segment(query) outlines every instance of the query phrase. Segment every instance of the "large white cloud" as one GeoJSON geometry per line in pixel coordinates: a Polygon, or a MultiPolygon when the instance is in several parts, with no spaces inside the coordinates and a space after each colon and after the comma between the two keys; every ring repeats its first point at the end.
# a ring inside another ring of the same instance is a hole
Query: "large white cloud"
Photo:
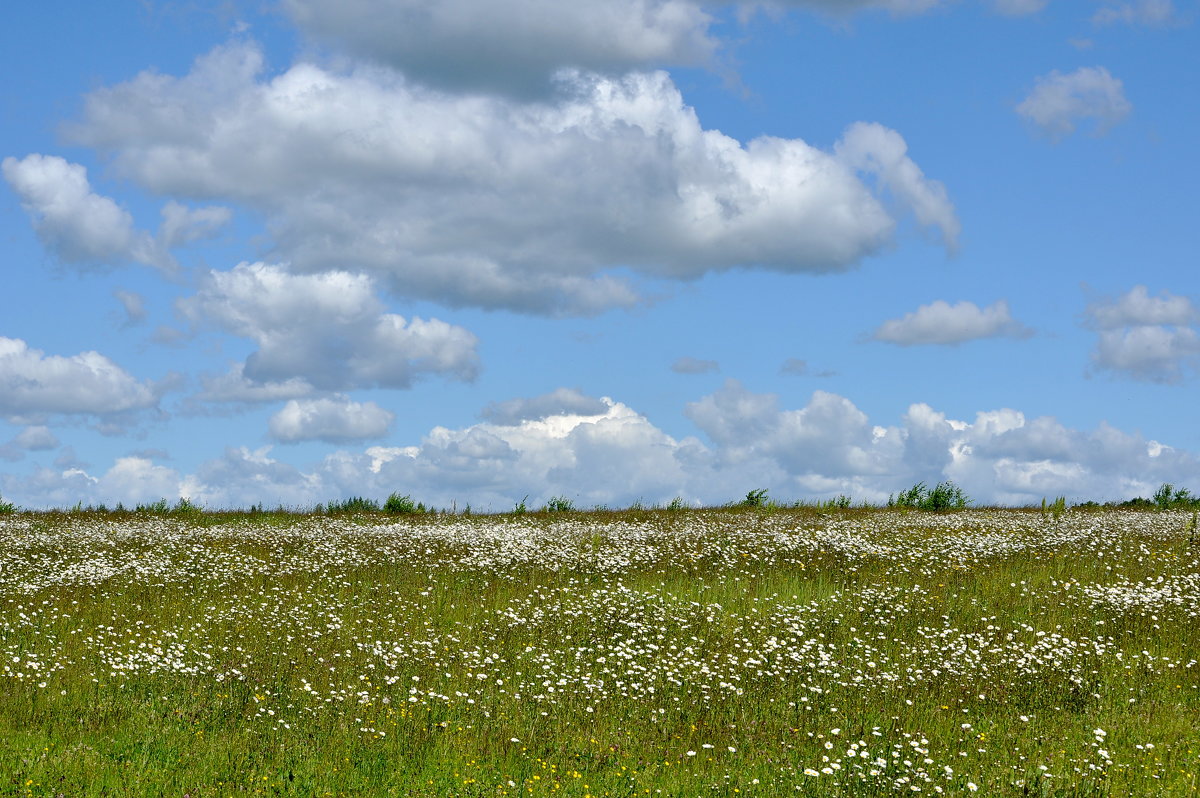
{"type": "Polygon", "coordinates": [[[1099,331],[1090,361],[1096,368],[1136,380],[1165,383],[1179,383],[1187,372],[1200,368],[1200,334],[1194,325],[1200,322],[1200,312],[1189,297],[1162,292],[1158,297],[1151,296],[1144,285],[1137,285],[1118,298],[1091,302],[1085,312],[1085,324],[1099,331]]]}
{"type": "Polygon", "coordinates": [[[668,64],[702,64],[710,61],[717,44],[707,33],[711,18],[697,3],[686,0],[507,0],[443,0],[434,4],[420,0],[395,0],[385,3],[374,0],[285,0],[283,6],[302,29],[319,38],[334,42],[351,52],[387,63],[426,83],[458,89],[483,89],[513,93],[546,92],[553,72],[565,67],[617,72],[668,64]]]}
{"type": "Polygon", "coordinates": [[[1016,107],[1017,113],[1029,120],[1048,134],[1056,138],[1071,134],[1082,120],[1095,120],[1096,132],[1103,132],[1124,119],[1131,112],[1133,105],[1126,99],[1122,81],[1114,77],[1103,66],[1080,68],[1065,74],[1055,71],[1037,78],[1033,91],[1016,107]]]}
{"type": "Polygon", "coordinates": [[[253,45],[230,45],[205,56],[182,79],[151,73],[91,94],[74,138],[112,154],[117,172],[160,194],[236,202],[266,215],[279,258],[301,273],[345,268],[379,275],[397,293],[457,305],[506,308],[553,315],[587,313],[638,302],[636,290],[606,272],[620,266],[651,277],[691,278],[713,271],[747,265],[790,273],[846,269],[892,242],[896,221],[859,175],[870,174],[893,199],[952,246],[959,227],[942,185],[921,174],[899,134],[877,125],[853,125],[831,153],[797,140],[763,136],[745,144],[702,126],[666,73],[632,73],[616,79],[577,71],[559,74],[561,95],[540,102],[444,93],[414,84],[395,72],[361,66],[342,73],[303,62],[272,78],[263,77],[263,56],[253,45]]]}
{"type": "Polygon", "coordinates": [[[235,401],[278,398],[303,390],[303,382],[321,390],[342,390],[360,387],[405,388],[422,375],[441,374],[469,381],[478,372],[477,338],[467,330],[438,320],[410,319],[384,312],[368,276],[339,271],[310,275],[294,275],[277,265],[243,263],[228,271],[210,271],[196,295],[179,301],[179,310],[194,321],[212,323],[236,335],[253,340],[259,346],[242,367],[221,382],[206,387],[207,398],[220,398],[222,391],[235,401]],[[254,396],[256,386],[263,396],[254,396]]]}
{"type": "Polygon", "coordinates": [[[163,388],[149,381],[139,381],[107,357],[95,351],[87,351],[68,357],[52,355],[30,348],[24,340],[0,337],[0,417],[12,419],[38,419],[56,415],[89,415],[103,418],[153,408],[158,402],[163,388]]]}
{"type": "Polygon", "coordinates": [[[995,337],[1026,337],[1031,332],[1012,318],[1006,301],[1000,300],[982,309],[970,301],[961,301],[952,305],[940,299],[896,319],[885,321],[873,334],[873,339],[899,344],[904,346],[930,344],[953,345],[972,340],[995,337]]]}
{"type": "Polygon", "coordinates": [[[676,496],[710,505],[738,499],[749,489],[765,487],[780,500],[847,494],[878,501],[919,481],[957,480],[978,502],[1033,503],[1045,496],[1109,499],[1151,494],[1161,482],[1200,484],[1200,460],[1194,454],[1102,424],[1094,430],[1071,429],[1048,417],[1030,419],[1013,408],[981,412],[972,420],[954,420],[923,403],[910,406],[896,426],[876,425],[847,398],[818,390],[803,408],[784,408],[775,395],[753,393],[732,380],[718,391],[689,405],[686,412],[706,437],[672,438],[631,408],[610,399],[590,399],[570,390],[513,403],[512,413],[460,429],[434,428],[418,444],[339,451],[305,470],[272,457],[269,449],[233,448],[185,475],[140,457],[126,458],[96,478],[74,465],[59,472],[42,469],[25,478],[0,474],[0,493],[25,506],[186,496],[214,507],[262,503],[304,506],[357,494],[381,498],[396,490],[440,506],[473,504],[476,509],[506,511],[525,496],[533,506],[562,494],[582,506],[597,504],[624,506],[636,500],[665,502],[676,496]]]}
{"type": "Polygon", "coordinates": [[[359,403],[351,401],[345,396],[315,399],[291,400],[269,420],[269,430],[272,437],[280,442],[297,442],[309,440],[318,440],[335,443],[343,443],[385,436],[396,415],[372,402],[359,403]]]}

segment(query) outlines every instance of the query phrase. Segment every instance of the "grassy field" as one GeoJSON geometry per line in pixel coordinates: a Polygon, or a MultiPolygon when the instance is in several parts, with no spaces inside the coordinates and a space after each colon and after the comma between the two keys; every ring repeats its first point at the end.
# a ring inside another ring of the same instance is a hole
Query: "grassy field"
{"type": "Polygon", "coordinates": [[[568,512],[502,516],[378,515],[19,513],[0,515],[0,794],[37,796],[218,795],[600,796],[968,794],[991,795],[1194,795],[1200,788],[1200,551],[1191,512],[985,510],[944,513],[760,508],[755,510],[568,512]]]}

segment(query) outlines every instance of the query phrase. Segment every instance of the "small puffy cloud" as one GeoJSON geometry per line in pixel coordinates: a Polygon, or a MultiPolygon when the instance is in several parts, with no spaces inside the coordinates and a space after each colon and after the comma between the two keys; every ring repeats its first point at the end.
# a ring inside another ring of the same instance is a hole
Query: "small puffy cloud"
{"type": "Polygon", "coordinates": [[[0,337],[0,416],[11,419],[43,417],[47,415],[89,415],[101,417],[147,409],[157,406],[161,389],[148,381],[139,381],[111,360],[98,352],[89,351],[68,357],[46,354],[39,350],[29,348],[23,340],[0,337]]]}
{"type": "Polygon", "coordinates": [[[518,425],[525,421],[539,421],[552,416],[599,416],[607,414],[610,404],[602,400],[586,396],[576,389],[560,388],[550,393],[531,398],[518,398],[490,404],[481,411],[482,418],[494,424],[509,426],[518,425]]]}
{"type": "Polygon", "coordinates": [[[717,44],[707,33],[711,19],[699,3],[686,0],[516,0],[500,3],[489,0],[443,0],[437,3],[409,0],[381,3],[364,0],[285,0],[283,6],[303,31],[319,39],[333,42],[354,54],[386,63],[427,84],[458,90],[483,90],[526,95],[549,92],[553,74],[566,67],[611,73],[668,64],[702,65],[711,59],[717,44]]]}
{"type": "Polygon", "coordinates": [[[277,265],[243,263],[228,271],[211,271],[196,295],[179,301],[180,312],[194,321],[214,324],[233,334],[253,340],[259,346],[225,389],[237,393],[235,381],[244,378],[259,386],[285,386],[283,390],[292,390],[300,379],[320,390],[344,390],[360,387],[408,388],[414,380],[428,374],[441,374],[462,380],[472,380],[478,371],[477,340],[468,330],[438,320],[408,319],[384,312],[368,276],[337,271],[311,275],[293,275],[277,265]]]}
{"type": "Polygon", "coordinates": [[[21,431],[13,440],[14,444],[27,451],[43,451],[55,449],[59,446],[59,440],[46,426],[30,426],[21,431]]]}
{"type": "Polygon", "coordinates": [[[153,267],[171,275],[178,270],[178,263],[170,253],[172,249],[213,235],[233,217],[230,209],[213,206],[191,209],[172,200],[161,209],[163,218],[157,238],[135,228],[132,215],[110,198],[92,191],[85,167],[56,156],[32,154],[20,160],[8,156],[0,165],[6,180],[21,199],[22,205],[32,218],[35,231],[43,245],[62,263],[81,265],[117,265],[134,262],[153,267]]]}
{"type": "Polygon", "coordinates": [[[147,313],[143,296],[135,292],[120,290],[115,290],[114,295],[121,305],[126,317],[125,326],[138,325],[146,319],[147,313]]]}
{"type": "Polygon", "coordinates": [[[86,168],[56,156],[32,154],[20,160],[9,156],[1,163],[4,177],[20,198],[23,208],[32,216],[35,231],[43,245],[61,262],[75,264],[116,264],[133,261],[162,266],[151,237],[145,232],[135,230],[132,216],[112,199],[92,192],[86,168]]]}
{"type": "Polygon", "coordinates": [[[1111,330],[1129,326],[1150,325],[1187,325],[1200,322],[1200,311],[1189,298],[1164,291],[1157,297],[1152,297],[1145,285],[1137,285],[1114,300],[1104,300],[1091,303],[1085,312],[1085,318],[1089,326],[1102,330],[1111,330]]]}
{"type": "Polygon", "coordinates": [[[1097,367],[1139,380],[1164,383],[1178,383],[1182,378],[1186,370],[1194,370],[1200,362],[1200,338],[1195,329],[1147,325],[1117,330],[1106,330],[1101,332],[1092,355],[1092,363],[1097,367]]]}
{"type": "Polygon", "coordinates": [[[1090,119],[1096,122],[1096,132],[1102,133],[1125,118],[1132,111],[1132,105],[1125,97],[1122,81],[1112,76],[1103,66],[1081,68],[1066,74],[1055,71],[1036,79],[1034,90],[1016,107],[1017,113],[1035,124],[1046,133],[1056,138],[1071,134],[1080,121],[1090,119]]]}
{"type": "Polygon", "coordinates": [[[345,270],[370,274],[395,293],[456,306],[503,308],[544,315],[591,314],[640,302],[638,290],[609,271],[620,267],[648,278],[691,279],[713,271],[747,267],[783,272],[824,272],[848,269],[891,244],[899,215],[910,214],[953,246],[959,225],[941,184],[922,175],[900,134],[877,125],[852,125],[831,154],[797,139],[763,136],[744,143],[704,127],[665,72],[638,72],[616,77],[570,69],[557,75],[561,93],[542,101],[431,90],[387,69],[359,66],[342,72],[303,62],[268,78],[260,50],[250,45],[229,45],[201,58],[186,77],[148,73],[89,95],[84,118],[71,132],[75,140],[113,154],[113,170],[155,193],[231,201],[265,217],[277,257],[298,274],[345,270]],[[871,186],[887,193],[892,200],[886,208],[871,186]]]}
{"type": "Polygon", "coordinates": [[[396,415],[372,402],[359,403],[351,401],[344,395],[331,398],[292,400],[269,419],[269,430],[273,438],[283,443],[317,440],[333,443],[342,443],[385,436],[396,415]]]}
{"type": "Polygon", "coordinates": [[[943,184],[927,178],[919,167],[907,154],[907,144],[899,133],[876,123],[857,122],[849,127],[835,146],[835,155],[856,170],[875,176],[887,191],[915,216],[920,224],[938,229],[947,248],[955,250],[961,227],[943,184]]]}
{"type": "Polygon", "coordinates": [[[1187,372],[1200,366],[1200,335],[1194,325],[1200,323],[1200,312],[1190,298],[1165,292],[1153,297],[1144,285],[1137,285],[1118,298],[1089,303],[1084,315],[1084,324],[1098,331],[1097,342],[1091,356],[1092,365],[1098,369],[1137,380],[1164,383],[1179,383],[1187,372]]]}
{"type": "Polygon", "coordinates": [[[1130,2],[1106,2],[1093,16],[1092,20],[1096,25],[1133,24],[1153,26],[1167,25],[1176,20],[1176,11],[1172,0],[1134,0],[1130,2]]]}
{"type": "Polygon", "coordinates": [[[716,372],[720,370],[718,361],[699,359],[688,356],[684,356],[677,359],[671,366],[671,370],[676,373],[683,374],[700,374],[716,372]]]}
{"type": "Polygon", "coordinates": [[[983,309],[971,302],[961,301],[952,305],[940,299],[896,319],[885,321],[872,335],[872,339],[898,344],[903,346],[936,344],[941,345],[954,345],[975,339],[998,337],[1027,337],[1031,332],[1012,318],[1006,301],[1000,300],[983,309]]]}

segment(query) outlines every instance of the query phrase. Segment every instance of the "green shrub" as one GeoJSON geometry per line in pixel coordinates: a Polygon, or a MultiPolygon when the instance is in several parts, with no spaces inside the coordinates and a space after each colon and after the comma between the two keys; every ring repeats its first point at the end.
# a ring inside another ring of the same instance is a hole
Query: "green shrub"
{"type": "Polygon", "coordinates": [[[528,498],[528,494],[514,506],[513,514],[520,515],[524,515],[528,513],[528,508],[526,503],[528,498]]]}
{"type": "Polygon", "coordinates": [[[562,496],[556,496],[547,501],[546,505],[543,509],[547,512],[571,512],[576,509],[571,500],[562,496]]]}
{"type": "Polygon", "coordinates": [[[424,512],[423,504],[419,505],[412,500],[411,496],[407,495],[402,496],[396,493],[391,493],[383,506],[383,511],[389,514],[395,515],[408,514],[419,514],[424,512]]]}
{"type": "Polygon", "coordinates": [[[1155,506],[1160,510],[1175,509],[1183,509],[1200,507],[1200,496],[1193,496],[1187,488],[1175,488],[1171,483],[1163,483],[1155,493],[1152,499],[1155,506]]]}
{"type": "Polygon", "coordinates": [[[678,496],[670,501],[665,507],[666,510],[671,511],[677,511],[687,509],[688,505],[682,497],[678,496]]]}
{"type": "Polygon", "coordinates": [[[14,504],[10,502],[5,502],[0,495],[0,514],[7,514],[15,512],[16,508],[14,504]]]}
{"type": "Polygon", "coordinates": [[[764,488],[750,490],[739,506],[755,508],[764,506],[767,502],[768,489],[764,488]]]}
{"type": "Polygon", "coordinates": [[[939,482],[933,489],[928,488],[924,482],[920,482],[893,498],[889,497],[888,506],[933,511],[940,511],[965,508],[971,501],[957,484],[951,481],[939,482]]]}

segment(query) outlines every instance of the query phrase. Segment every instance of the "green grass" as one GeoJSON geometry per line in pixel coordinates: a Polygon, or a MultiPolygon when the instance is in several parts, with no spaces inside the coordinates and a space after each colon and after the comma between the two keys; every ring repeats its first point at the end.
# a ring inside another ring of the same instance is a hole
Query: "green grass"
{"type": "Polygon", "coordinates": [[[0,521],[0,795],[414,795],[421,796],[888,795],[913,792],[1000,795],[1194,795],[1200,787],[1200,557],[1191,512],[989,510],[926,514],[829,507],[536,513],[476,516],[272,513],[8,513],[0,521]]]}

